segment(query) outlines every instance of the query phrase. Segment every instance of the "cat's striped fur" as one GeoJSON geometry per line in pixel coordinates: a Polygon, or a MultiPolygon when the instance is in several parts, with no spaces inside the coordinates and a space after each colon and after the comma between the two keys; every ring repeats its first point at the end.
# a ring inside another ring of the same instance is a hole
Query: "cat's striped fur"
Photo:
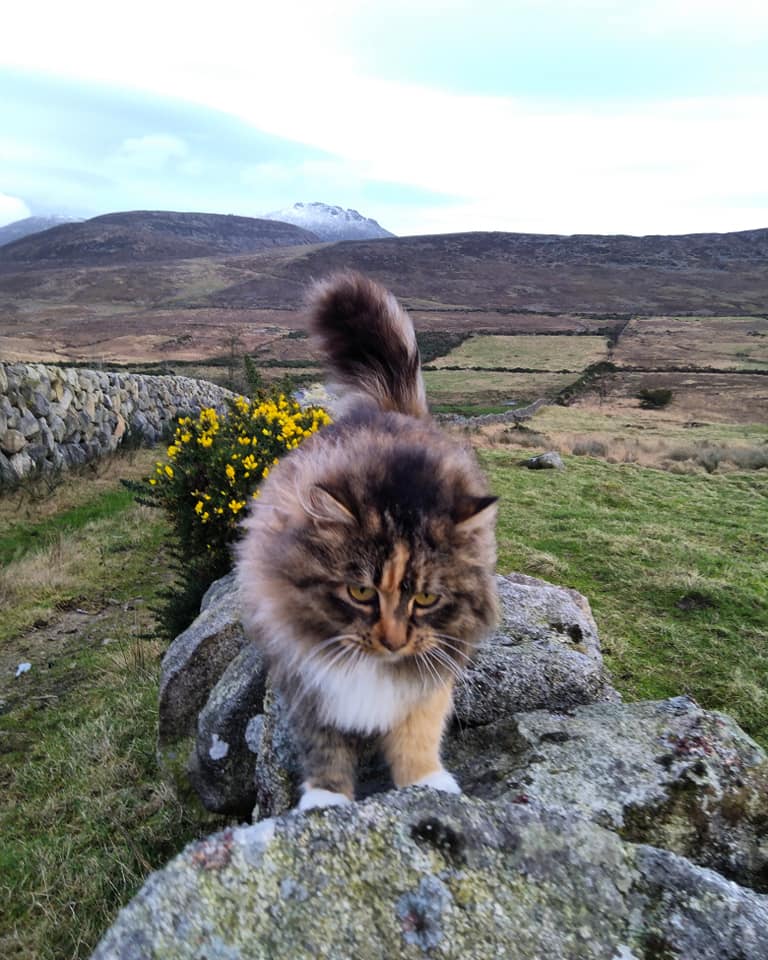
{"type": "Polygon", "coordinates": [[[361,737],[378,737],[397,786],[423,782],[442,789],[459,789],[440,762],[440,740],[451,706],[452,685],[496,619],[494,501],[471,452],[438,429],[428,415],[412,321],[389,292],[361,275],[345,271],[315,286],[310,297],[310,325],[326,356],[329,368],[345,393],[345,412],[333,425],[309,439],[271,471],[246,521],[237,566],[244,625],[266,652],[274,679],[288,704],[305,768],[303,807],[353,798],[356,760],[361,737]]]}

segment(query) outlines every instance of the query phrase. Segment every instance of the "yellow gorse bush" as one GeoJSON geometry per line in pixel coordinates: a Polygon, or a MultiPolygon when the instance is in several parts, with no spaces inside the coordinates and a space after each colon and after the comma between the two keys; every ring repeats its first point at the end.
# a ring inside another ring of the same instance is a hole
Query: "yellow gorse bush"
{"type": "Polygon", "coordinates": [[[237,526],[250,499],[258,497],[258,486],[283,456],[330,422],[329,414],[317,407],[303,409],[294,400],[281,396],[253,403],[244,397],[234,398],[227,414],[220,414],[213,408],[203,409],[196,418],[179,418],[172,443],[167,448],[167,461],[157,461],[154,476],[147,478],[153,500],[167,511],[179,539],[182,562],[198,563],[203,555],[214,569],[213,575],[221,575],[230,565],[229,546],[235,537],[237,526]]]}

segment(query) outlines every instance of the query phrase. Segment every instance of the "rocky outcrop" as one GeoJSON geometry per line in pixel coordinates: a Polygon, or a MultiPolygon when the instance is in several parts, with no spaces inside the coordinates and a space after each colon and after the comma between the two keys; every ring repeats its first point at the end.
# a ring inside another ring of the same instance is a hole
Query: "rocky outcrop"
{"type": "Polygon", "coordinates": [[[86,463],[113,451],[131,434],[150,444],[159,440],[178,416],[197,412],[204,407],[214,407],[222,411],[231,392],[209,382],[174,376],[153,376],[58,367],[42,364],[0,364],[0,488],[13,485],[33,472],[48,472],[86,463]]]}
{"type": "Polygon", "coordinates": [[[192,845],[146,884],[96,949],[94,960],[153,960],[167,957],[252,960],[272,958],[354,960],[431,957],[520,960],[748,960],[768,956],[768,899],[664,850],[630,843],[592,821],[542,806],[444,795],[412,787],[347,807],[311,812],[229,830],[192,845]]]}
{"type": "Polygon", "coordinates": [[[296,813],[298,769],[290,728],[278,693],[270,688],[258,650],[238,632],[236,596],[231,578],[213,585],[198,622],[176,641],[166,656],[160,726],[160,756],[178,751],[176,776],[193,783],[198,796],[212,810],[243,811],[255,800],[254,825],[231,829],[191,845],[164,870],[153,875],[96,949],[95,960],[173,957],[242,958],[347,958],[430,957],[589,960],[752,960],[768,956],[768,757],[729,717],[703,709],[686,697],[623,705],[605,677],[596,628],[587,603],[578,593],[526,577],[498,578],[503,615],[498,633],[482,646],[465,685],[457,690],[455,719],[444,744],[445,761],[465,790],[461,798],[417,788],[396,791],[373,751],[361,772],[357,803],[342,808],[296,813]],[[207,689],[193,698],[182,679],[186,670],[207,689]]]}

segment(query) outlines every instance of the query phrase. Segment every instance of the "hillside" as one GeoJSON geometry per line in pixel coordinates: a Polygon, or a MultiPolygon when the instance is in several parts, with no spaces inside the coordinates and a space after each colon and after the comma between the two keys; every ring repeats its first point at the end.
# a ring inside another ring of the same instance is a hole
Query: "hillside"
{"type": "Polygon", "coordinates": [[[0,247],[0,264],[60,267],[74,265],[91,266],[250,253],[278,246],[304,245],[318,242],[318,237],[303,228],[275,221],[228,215],[155,211],[137,211],[104,215],[78,223],[68,223],[28,236],[0,247]]]}
{"type": "Polygon", "coordinates": [[[469,233],[395,238],[320,247],[281,264],[265,285],[261,277],[214,294],[208,304],[240,308],[299,303],[297,288],[302,280],[348,266],[380,278],[405,300],[478,309],[484,308],[541,312],[630,313],[761,313],[768,302],[768,229],[736,233],[638,237],[577,235],[571,236],[495,233],[469,233]]]}
{"type": "Polygon", "coordinates": [[[66,223],[80,222],[80,218],[74,218],[55,216],[31,216],[5,225],[0,228],[0,246],[8,244],[29,235],[41,232],[66,223]]]}

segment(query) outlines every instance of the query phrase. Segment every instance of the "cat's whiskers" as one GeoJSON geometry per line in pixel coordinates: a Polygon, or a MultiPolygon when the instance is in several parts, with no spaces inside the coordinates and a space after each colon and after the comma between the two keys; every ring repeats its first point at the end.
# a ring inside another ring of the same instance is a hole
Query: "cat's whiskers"
{"type": "Polygon", "coordinates": [[[418,655],[431,677],[438,686],[442,686],[443,682],[435,666],[431,661],[428,649],[427,651],[423,651],[418,655]]]}
{"type": "Polygon", "coordinates": [[[444,634],[433,634],[436,638],[440,639],[440,647],[450,651],[454,652],[461,661],[461,666],[467,665],[469,658],[469,653],[465,642],[444,634]]]}
{"type": "Polygon", "coordinates": [[[464,686],[469,691],[470,685],[466,674],[452,658],[443,650],[438,647],[431,647],[426,652],[428,657],[434,659],[436,664],[442,665],[452,676],[456,681],[464,686]]]}

